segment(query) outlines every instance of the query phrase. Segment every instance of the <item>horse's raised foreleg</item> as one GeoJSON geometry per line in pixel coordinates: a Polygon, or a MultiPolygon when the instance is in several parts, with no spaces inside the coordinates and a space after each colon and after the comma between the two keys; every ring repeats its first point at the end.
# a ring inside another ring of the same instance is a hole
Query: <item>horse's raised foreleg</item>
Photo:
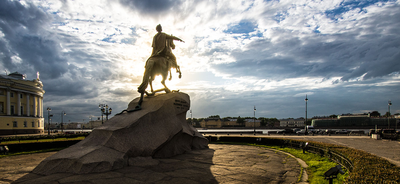
{"type": "Polygon", "coordinates": [[[179,73],[179,78],[183,77],[182,76],[179,65],[177,65],[176,72],[179,73]]]}

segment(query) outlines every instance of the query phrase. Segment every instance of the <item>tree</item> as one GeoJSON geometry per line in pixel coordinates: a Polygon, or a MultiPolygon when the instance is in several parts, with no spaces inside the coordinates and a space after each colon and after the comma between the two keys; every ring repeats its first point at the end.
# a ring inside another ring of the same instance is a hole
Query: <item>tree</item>
{"type": "Polygon", "coordinates": [[[213,115],[208,117],[209,118],[215,118],[220,119],[220,116],[218,115],[213,115]]]}
{"type": "Polygon", "coordinates": [[[241,118],[240,115],[237,119],[237,123],[241,125],[243,125],[245,122],[245,118],[241,118]]]}
{"type": "Polygon", "coordinates": [[[378,111],[374,111],[370,113],[370,117],[380,117],[381,115],[378,111]]]}
{"type": "Polygon", "coordinates": [[[337,115],[333,114],[328,117],[332,118],[337,118],[337,115]]]}

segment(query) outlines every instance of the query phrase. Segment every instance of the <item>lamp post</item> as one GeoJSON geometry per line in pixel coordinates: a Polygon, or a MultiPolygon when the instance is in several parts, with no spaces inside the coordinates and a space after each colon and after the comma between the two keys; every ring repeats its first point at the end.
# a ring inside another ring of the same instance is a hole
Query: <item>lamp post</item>
{"type": "Polygon", "coordinates": [[[308,100],[307,95],[306,93],[305,104],[306,105],[305,108],[306,106],[305,111],[305,126],[306,127],[305,130],[306,128],[305,133],[306,135],[308,131],[307,128],[307,104],[308,100]]]}
{"type": "Polygon", "coordinates": [[[255,117],[256,107],[254,105],[254,116],[253,125],[254,131],[254,135],[256,135],[255,126],[255,117]]]}
{"type": "Polygon", "coordinates": [[[192,111],[193,110],[190,110],[191,118],[191,125],[193,126],[192,111]]]}
{"type": "Polygon", "coordinates": [[[65,111],[62,111],[61,114],[61,132],[63,132],[63,116],[66,115],[65,111]]]}
{"type": "Polygon", "coordinates": [[[48,114],[48,135],[50,135],[50,114],[51,108],[49,107],[47,108],[48,114]]]}
{"type": "Polygon", "coordinates": [[[94,128],[93,127],[93,123],[92,118],[94,116],[91,115],[89,116],[90,120],[90,129],[94,128]]]}
{"type": "MultiPolygon", "coordinates": [[[[390,99],[388,102],[388,129],[390,129],[390,107],[392,104],[390,99]]],[[[397,125],[397,123],[395,124],[397,125]]],[[[397,126],[395,127],[397,128],[397,126]]]]}
{"type": "Polygon", "coordinates": [[[106,104],[99,104],[99,108],[101,109],[102,115],[102,125],[103,123],[103,114],[107,115],[106,116],[106,121],[108,121],[108,115],[110,115],[112,111],[112,108],[110,107],[106,104]]]}

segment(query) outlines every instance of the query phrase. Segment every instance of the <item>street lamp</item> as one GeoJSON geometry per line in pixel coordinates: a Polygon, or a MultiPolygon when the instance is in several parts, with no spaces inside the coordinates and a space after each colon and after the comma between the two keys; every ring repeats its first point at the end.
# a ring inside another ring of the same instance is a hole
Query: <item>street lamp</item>
{"type": "Polygon", "coordinates": [[[192,111],[193,110],[190,110],[191,118],[191,125],[193,126],[192,111]]]}
{"type": "Polygon", "coordinates": [[[109,106],[106,104],[99,104],[99,108],[101,109],[102,115],[102,125],[103,123],[103,114],[107,115],[106,116],[106,121],[108,121],[108,115],[110,115],[112,111],[112,110],[111,106],[109,109],[109,106]]]}
{"type": "Polygon", "coordinates": [[[308,130],[307,129],[307,104],[308,100],[307,95],[306,93],[305,103],[306,107],[305,112],[305,128],[306,126],[305,130],[305,134],[307,134],[308,130]]]}
{"type": "Polygon", "coordinates": [[[254,116],[253,125],[254,131],[254,135],[256,135],[255,126],[255,117],[256,107],[254,105],[254,116]]]}
{"type": "Polygon", "coordinates": [[[92,118],[94,116],[91,115],[89,116],[90,120],[90,129],[94,128],[93,127],[93,123],[92,118]]]}
{"type": "Polygon", "coordinates": [[[50,135],[50,119],[51,115],[50,114],[51,108],[49,107],[47,108],[48,114],[48,135],[50,135]]]}
{"type": "MultiPolygon", "coordinates": [[[[390,99],[388,102],[388,129],[390,129],[390,117],[389,119],[390,115],[390,107],[392,104],[390,99]]],[[[397,122],[396,124],[396,129],[397,127],[397,122]]]]}
{"type": "Polygon", "coordinates": [[[61,122],[62,120],[61,125],[61,132],[63,132],[63,116],[67,115],[66,114],[65,111],[62,111],[61,114],[61,122]]]}

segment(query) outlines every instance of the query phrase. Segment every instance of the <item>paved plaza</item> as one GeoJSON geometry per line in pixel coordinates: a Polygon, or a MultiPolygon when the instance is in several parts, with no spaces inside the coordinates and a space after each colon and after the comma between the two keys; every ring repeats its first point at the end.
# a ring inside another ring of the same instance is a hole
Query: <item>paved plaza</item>
{"type": "MultiPolygon", "coordinates": [[[[121,169],[104,173],[79,175],[67,174],[55,174],[48,176],[40,176],[29,172],[44,159],[56,152],[54,152],[5,157],[0,159],[0,184],[13,182],[18,183],[117,183],[292,183],[296,182],[301,170],[300,162],[284,153],[276,151],[252,146],[236,145],[228,145],[210,144],[210,149],[200,150],[166,159],[138,158],[135,165],[121,169]]],[[[345,146],[366,151],[388,160],[392,163],[400,167],[400,144],[398,141],[382,140],[375,140],[365,136],[307,136],[257,135],[259,137],[275,137],[315,141],[345,146]]]]}
{"type": "Polygon", "coordinates": [[[137,159],[135,165],[112,171],[102,173],[75,175],[70,173],[56,174],[45,176],[37,175],[29,172],[45,158],[55,153],[55,152],[16,156],[5,157],[0,159],[0,165],[2,165],[0,172],[0,183],[64,183],[152,183],[295,183],[300,175],[301,167],[299,163],[296,159],[281,152],[252,146],[238,145],[228,145],[210,144],[210,149],[200,150],[166,159],[155,159],[142,157],[137,159]]]}

